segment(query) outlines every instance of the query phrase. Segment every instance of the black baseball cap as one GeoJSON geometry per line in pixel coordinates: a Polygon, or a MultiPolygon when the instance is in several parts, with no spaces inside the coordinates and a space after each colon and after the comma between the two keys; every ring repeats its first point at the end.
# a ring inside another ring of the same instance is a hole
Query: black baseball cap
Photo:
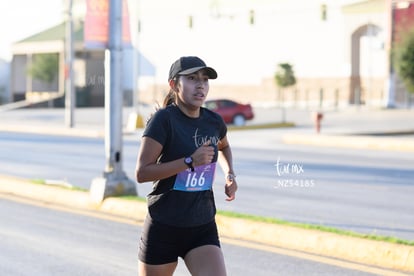
{"type": "Polygon", "coordinates": [[[186,75],[191,74],[198,71],[202,69],[206,70],[207,75],[211,79],[216,79],[217,77],[217,72],[212,68],[207,66],[203,60],[198,57],[194,56],[184,56],[186,57],[181,57],[172,64],[169,73],[169,77],[168,81],[172,80],[173,79],[178,75],[186,75]]]}

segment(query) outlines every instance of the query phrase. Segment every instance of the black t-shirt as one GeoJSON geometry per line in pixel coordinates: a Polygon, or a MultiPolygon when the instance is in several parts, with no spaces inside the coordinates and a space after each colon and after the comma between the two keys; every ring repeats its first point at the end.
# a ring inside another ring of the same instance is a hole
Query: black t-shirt
{"type": "MultiPolygon", "coordinates": [[[[215,149],[215,155],[212,162],[217,162],[218,151],[217,146],[220,140],[226,136],[227,128],[221,117],[217,114],[205,108],[201,108],[199,117],[195,118],[187,117],[176,105],[170,105],[165,108],[158,110],[149,121],[143,135],[152,138],[164,146],[158,160],[159,164],[190,156],[198,147],[202,146],[204,142],[210,140],[215,149]]],[[[182,227],[195,226],[211,222],[214,218],[216,212],[213,191],[211,190],[193,192],[179,191],[173,189],[177,174],[168,178],[155,181],[153,185],[153,190],[148,196],[148,201],[149,213],[153,220],[166,224],[182,227]]]]}

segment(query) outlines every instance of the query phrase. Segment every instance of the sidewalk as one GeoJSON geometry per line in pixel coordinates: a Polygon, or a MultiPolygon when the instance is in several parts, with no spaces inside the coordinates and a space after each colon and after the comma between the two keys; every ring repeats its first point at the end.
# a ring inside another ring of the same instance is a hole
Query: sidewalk
{"type": "Polygon", "coordinates": [[[309,125],[308,130],[295,130],[283,136],[283,142],[290,144],[302,144],[316,146],[353,148],[359,149],[386,150],[409,151],[414,151],[414,110],[401,110],[397,109],[393,110],[350,109],[337,112],[333,111],[325,112],[322,122],[321,130],[320,134],[316,134],[314,127],[309,125]]]}
{"type": "MultiPolygon", "coordinates": [[[[311,117],[312,112],[305,110],[286,110],[286,121],[295,123],[296,127],[280,129],[265,129],[266,135],[262,135],[256,143],[262,147],[271,147],[276,140],[294,144],[306,144],[316,146],[368,148],[379,150],[391,150],[414,151],[414,110],[366,110],[325,111],[320,134],[316,134],[311,117]]],[[[223,236],[297,250],[356,262],[388,269],[393,269],[414,273],[414,247],[349,237],[313,230],[307,230],[293,227],[226,217],[217,215],[217,223],[223,236]]],[[[104,137],[104,108],[75,109],[75,128],[69,128],[64,125],[64,109],[24,109],[0,113],[0,131],[6,131],[92,137],[104,137]]],[[[116,198],[108,198],[100,205],[94,205],[90,199],[88,193],[70,190],[44,185],[34,185],[23,179],[0,175],[0,194],[26,197],[34,200],[76,208],[101,211],[142,221],[146,214],[146,206],[144,202],[129,201],[116,198]]],[[[256,118],[247,125],[258,125],[280,120],[280,110],[264,108],[256,108],[256,118]]],[[[243,131],[232,131],[232,145],[247,146],[251,144],[248,138],[258,136],[254,129],[243,131]]],[[[125,109],[123,115],[125,129],[131,109],[125,109]]],[[[143,111],[145,117],[154,111],[150,106],[143,111]]],[[[142,130],[132,131],[132,134],[139,134],[142,130]]],[[[131,132],[126,130],[125,137],[131,132]]],[[[388,275],[399,275],[391,272],[388,275]]]]}
{"type": "MultiPolygon", "coordinates": [[[[328,143],[332,146],[342,146],[341,139],[351,138],[355,140],[361,139],[365,145],[368,138],[371,144],[381,144],[378,148],[387,149],[385,144],[392,140],[396,143],[407,144],[406,148],[411,151],[414,139],[414,110],[400,109],[383,110],[377,109],[349,108],[349,109],[336,111],[332,110],[324,112],[324,116],[322,120],[320,133],[316,134],[314,123],[312,119],[313,110],[293,109],[287,109],[285,115],[285,121],[295,123],[295,128],[273,129],[267,133],[275,138],[282,138],[287,143],[301,143],[325,146],[328,139],[332,142],[328,143]],[[341,142],[336,145],[336,141],[341,142]]],[[[21,109],[4,112],[0,112],[0,131],[7,131],[93,137],[104,137],[105,125],[105,112],[103,108],[77,108],[74,113],[74,127],[70,128],[65,125],[65,109],[21,109]]],[[[282,110],[274,108],[255,107],[255,119],[247,123],[247,127],[252,126],[258,126],[269,123],[282,122],[282,110]]],[[[125,134],[143,131],[127,129],[129,115],[133,112],[133,108],[123,108],[123,126],[125,134]]],[[[156,110],[151,106],[141,106],[139,112],[143,117],[145,121],[148,116],[156,110]]],[[[347,146],[361,147],[356,142],[347,146]]],[[[391,146],[390,150],[395,150],[396,146],[391,146]]]]}

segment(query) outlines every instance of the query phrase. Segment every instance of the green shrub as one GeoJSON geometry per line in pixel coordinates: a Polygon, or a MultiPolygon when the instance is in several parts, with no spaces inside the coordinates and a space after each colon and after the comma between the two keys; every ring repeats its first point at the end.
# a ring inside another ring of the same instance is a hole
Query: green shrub
{"type": "Polygon", "coordinates": [[[408,92],[414,93],[414,28],[401,35],[401,40],[397,42],[395,48],[393,61],[395,69],[398,75],[404,83],[408,92]]]}

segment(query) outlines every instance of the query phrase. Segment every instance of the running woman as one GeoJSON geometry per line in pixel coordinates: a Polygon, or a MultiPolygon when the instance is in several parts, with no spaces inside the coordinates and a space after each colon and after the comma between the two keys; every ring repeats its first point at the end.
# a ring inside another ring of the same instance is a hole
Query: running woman
{"type": "Polygon", "coordinates": [[[136,167],[136,178],[139,183],[153,181],[153,190],[148,196],[148,214],[145,220],[139,246],[139,275],[173,275],[180,256],[192,275],[212,275],[216,276],[227,275],[215,220],[216,209],[213,191],[213,181],[218,162],[225,175],[224,191],[228,201],[234,200],[237,187],[232,159],[232,152],[227,137],[227,127],[220,116],[202,106],[209,91],[209,79],[217,79],[217,72],[198,57],[186,56],[178,59],[171,66],[168,79],[170,90],[165,99],[162,108],[156,111],[149,120],[143,134],[136,167]]]}

